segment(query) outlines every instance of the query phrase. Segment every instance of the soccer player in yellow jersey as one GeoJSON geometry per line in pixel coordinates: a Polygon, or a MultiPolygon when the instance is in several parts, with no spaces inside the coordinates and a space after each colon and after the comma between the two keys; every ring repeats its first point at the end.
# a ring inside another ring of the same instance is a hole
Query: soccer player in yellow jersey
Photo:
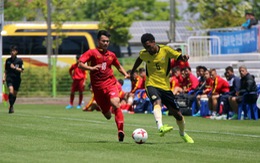
{"type": "MultiPolygon", "coordinates": [[[[145,84],[146,90],[149,97],[153,105],[154,117],[156,121],[158,128],[160,136],[164,136],[165,134],[173,129],[173,127],[167,125],[163,125],[162,120],[162,116],[161,107],[163,103],[166,106],[175,118],[178,126],[180,135],[185,142],[190,143],[194,143],[193,139],[184,131],[185,125],[184,117],[179,110],[179,106],[177,104],[174,99],[174,95],[170,89],[169,77],[170,73],[170,59],[186,61],[190,58],[186,55],[182,55],[181,53],[174,50],[171,47],[163,45],[156,45],[155,39],[153,35],[148,33],[142,35],[141,40],[144,49],[140,51],[139,57],[136,60],[131,72],[135,72],[135,71],[143,61],[146,62],[146,68],[147,76],[145,84]]],[[[133,77],[133,74],[130,75],[133,77]]]]}

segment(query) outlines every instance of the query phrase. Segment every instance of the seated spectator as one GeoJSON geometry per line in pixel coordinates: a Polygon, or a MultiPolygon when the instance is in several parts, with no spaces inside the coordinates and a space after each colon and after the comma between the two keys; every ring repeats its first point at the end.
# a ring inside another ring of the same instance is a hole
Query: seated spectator
{"type": "Polygon", "coordinates": [[[229,85],[227,81],[219,76],[217,73],[216,69],[211,69],[210,72],[211,77],[214,82],[213,83],[212,91],[208,97],[209,98],[208,102],[209,108],[211,112],[211,116],[210,117],[211,119],[215,119],[217,115],[217,111],[218,105],[219,105],[218,100],[221,94],[222,95],[227,94],[229,91],[229,85]]]}
{"type": "Polygon", "coordinates": [[[237,91],[237,96],[231,98],[229,102],[230,102],[230,106],[233,110],[234,111],[234,115],[230,118],[233,119],[233,120],[238,118],[237,113],[238,115],[238,106],[242,101],[243,95],[245,94],[245,102],[248,103],[256,103],[257,99],[257,86],[253,75],[252,75],[248,72],[246,67],[244,66],[240,66],[239,68],[240,78],[241,76],[240,83],[240,88],[238,92],[237,91]],[[256,93],[254,94],[246,94],[247,93],[256,93]]]}
{"type": "Polygon", "coordinates": [[[146,72],[145,68],[139,68],[139,75],[142,77],[143,81],[142,79],[141,89],[145,89],[146,73],[146,72]]]}
{"type": "Polygon", "coordinates": [[[191,69],[190,67],[186,67],[184,68],[183,68],[181,72],[182,72],[183,80],[183,84],[182,86],[184,87],[182,87],[185,93],[189,93],[190,91],[194,91],[197,87],[199,85],[199,81],[198,81],[197,77],[192,74],[191,69]]]}
{"type": "Polygon", "coordinates": [[[253,25],[257,25],[258,24],[258,20],[255,18],[254,13],[250,12],[246,12],[245,16],[246,20],[246,22],[242,24],[242,29],[250,29],[253,25]]]}
{"type": "Polygon", "coordinates": [[[205,66],[199,66],[198,68],[199,72],[198,75],[198,79],[199,83],[197,89],[196,87],[196,91],[202,91],[204,88],[206,83],[205,72],[207,69],[205,66]]]}
{"type": "Polygon", "coordinates": [[[131,106],[130,108],[129,104],[127,104],[127,100],[125,98],[121,98],[123,99],[120,99],[120,107],[123,113],[134,113],[131,109],[130,111],[131,106]]]}
{"type": "Polygon", "coordinates": [[[135,71],[133,75],[134,79],[132,80],[131,81],[131,85],[132,85],[131,89],[131,93],[135,93],[136,90],[140,89],[144,89],[143,84],[143,79],[140,75],[139,77],[138,71],[135,71]]]}
{"type": "MultiPolygon", "coordinates": [[[[189,63],[188,62],[188,61],[177,60],[171,59],[171,68],[177,67],[177,66],[181,69],[185,68],[186,67],[190,67],[189,63]]],[[[179,52],[182,53],[182,49],[181,48],[178,48],[175,50],[179,52]]]]}
{"type": "MultiPolygon", "coordinates": [[[[131,81],[131,90],[130,92],[126,92],[125,95],[125,99],[127,100],[127,104],[132,107],[130,108],[129,109],[129,110],[133,110],[132,104],[133,106],[135,92],[139,89],[144,89],[143,86],[143,79],[140,75],[139,77],[138,71],[135,71],[133,75],[134,78],[131,81]]],[[[130,74],[131,74],[131,70],[128,70],[127,73],[130,74]]]]}
{"type": "MultiPolygon", "coordinates": [[[[196,100],[197,98],[197,104],[198,108],[202,107],[200,105],[200,100],[204,98],[204,99],[207,98],[208,100],[208,94],[212,91],[213,83],[214,82],[210,75],[210,74],[209,70],[206,70],[205,73],[204,77],[206,82],[205,81],[205,86],[203,87],[202,94],[197,95],[196,100]]],[[[198,110],[198,112],[193,116],[200,116],[200,110],[198,110]]]]}
{"type": "Polygon", "coordinates": [[[183,79],[182,77],[180,68],[177,66],[173,68],[172,71],[172,76],[170,78],[170,82],[171,90],[175,96],[176,95],[177,95],[183,92],[182,86],[181,86],[183,79]]]}
{"type": "Polygon", "coordinates": [[[240,88],[240,78],[236,76],[235,76],[234,72],[233,67],[229,66],[225,68],[225,76],[229,84],[230,91],[225,95],[222,95],[220,98],[221,104],[220,102],[219,111],[218,110],[219,114],[221,115],[216,118],[218,120],[223,119],[227,119],[227,115],[230,110],[229,98],[230,100],[233,97],[235,97],[240,88]]]}

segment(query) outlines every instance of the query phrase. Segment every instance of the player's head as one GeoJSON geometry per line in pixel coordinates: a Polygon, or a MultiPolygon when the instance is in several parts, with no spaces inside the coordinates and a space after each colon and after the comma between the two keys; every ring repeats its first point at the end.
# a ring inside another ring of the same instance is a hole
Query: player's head
{"type": "Polygon", "coordinates": [[[154,54],[158,52],[158,46],[156,44],[154,36],[150,33],[147,33],[143,34],[141,38],[141,42],[143,46],[146,50],[148,52],[153,55],[154,54]]]}
{"type": "Polygon", "coordinates": [[[225,72],[228,77],[230,77],[234,75],[234,72],[233,67],[229,66],[225,68],[225,72]]]}
{"type": "Polygon", "coordinates": [[[146,76],[146,72],[145,68],[141,67],[140,69],[139,67],[139,75],[142,77],[146,76]]]}
{"type": "Polygon", "coordinates": [[[118,83],[119,82],[122,87],[124,83],[124,80],[122,79],[118,79],[118,83]]]}
{"type": "Polygon", "coordinates": [[[110,36],[111,36],[109,32],[105,30],[100,30],[97,35],[98,42],[98,46],[100,50],[107,50],[107,49],[109,45],[110,40],[110,36]]]}
{"type": "Polygon", "coordinates": [[[176,51],[181,52],[182,52],[182,49],[181,48],[177,48],[176,51]]]}
{"type": "Polygon", "coordinates": [[[243,77],[247,75],[248,74],[247,67],[243,65],[239,67],[239,72],[241,77],[243,77]]]}
{"type": "Polygon", "coordinates": [[[210,75],[213,80],[215,80],[217,76],[217,72],[216,69],[212,68],[214,69],[210,69],[210,75]]]}
{"type": "Polygon", "coordinates": [[[17,46],[13,45],[10,47],[10,52],[12,56],[15,55],[17,55],[18,51],[18,50],[17,46]]]}

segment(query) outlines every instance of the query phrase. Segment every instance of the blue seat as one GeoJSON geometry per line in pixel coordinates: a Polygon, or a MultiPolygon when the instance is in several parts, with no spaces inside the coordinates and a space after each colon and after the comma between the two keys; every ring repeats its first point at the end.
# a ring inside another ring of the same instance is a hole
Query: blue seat
{"type": "Polygon", "coordinates": [[[256,92],[252,92],[250,93],[246,93],[243,95],[242,102],[239,104],[238,109],[238,120],[240,120],[242,115],[242,111],[244,112],[244,116],[248,118],[249,119],[253,119],[258,120],[258,110],[259,110],[257,106],[256,107],[256,102],[254,103],[246,103],[245,100],[245,96],[249,94],[253,94],[251,95],[257,94],[256,92]]]}
{"type": "Polygon", "coordinates": [[[207,98],[205,99],[201,99],[200,102],[201,105],[200,110],[200,114],[202,117],[210,115],[209,114],[208,99],[207,98]]]}

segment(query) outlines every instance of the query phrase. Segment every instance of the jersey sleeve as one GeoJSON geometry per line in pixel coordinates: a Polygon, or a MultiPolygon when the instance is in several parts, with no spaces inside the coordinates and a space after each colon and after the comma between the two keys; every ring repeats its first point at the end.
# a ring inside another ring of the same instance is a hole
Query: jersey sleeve
{"type": "Polygon", "coordinates": [[[177,60],[177,59],[181,54],[181,53],[175,50],[168,46],[165,46],[165,48],[169,57],[174,59],[177,60]]]}
{"type": "Polygon", "coordinates": [[[89,61],[92,55],[91,50],[89,50],[87,51],[81,55],[81,58],[80,56],[79,61],[85,63],[89,61]]]}
{"type": "Polygon", "coordinates": [[[116,67],[120,66],[120,63],[115,54],[113,54],[113,59],[114,57],[113,61],[113,65],[116,67]]]}

